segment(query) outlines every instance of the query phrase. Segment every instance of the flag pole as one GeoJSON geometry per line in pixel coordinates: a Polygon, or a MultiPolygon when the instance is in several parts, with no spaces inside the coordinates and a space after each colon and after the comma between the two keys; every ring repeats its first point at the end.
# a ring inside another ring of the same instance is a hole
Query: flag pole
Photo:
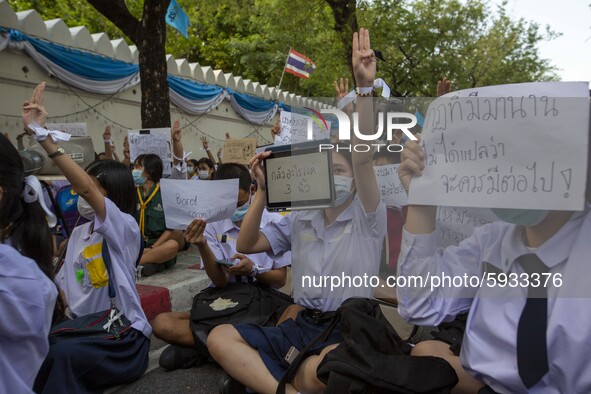
{"type": "Polygon", "coordinates": [[[283,71],[281,75],[279,83],[277,87],[278,91],[280,89],[285,72],[285,69],[287,65],[289,59],[289,55],[291,51],[292,48],[290,46],[288,53],[288,58],[287,56],[285,64],[283,70],[283,71]]]}

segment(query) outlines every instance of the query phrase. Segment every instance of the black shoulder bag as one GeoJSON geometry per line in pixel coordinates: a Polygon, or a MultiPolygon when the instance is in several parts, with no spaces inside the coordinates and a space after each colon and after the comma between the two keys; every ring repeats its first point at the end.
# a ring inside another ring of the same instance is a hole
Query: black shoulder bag
{"type": "Polygon", "coordinates": [[[107,242],[103,238],[102,251],[102,256],[108,275],[108,292],[111,303],[111,307],[109,309],[75,318],[71,320],[67,320],[56,325],[52,329],[49,335],[49,343],[51,344],[70,339],[83,337],[92,338],[99,340],[118,340],[125,336],[131,329],[131,322],[116,307],[114,302],[116,295],[114,280],[114,276],[112,273],[112,264],[107,242]]]}
{"type": "Polygon", "coordinates": [[[441,358],[410,356],[411,346],[403,340],[386,319],[381,311],[378,300],[360,298],[350,298],[341,305],[327,329],[305,348],[291,364],[281,381],[277,390],[277,394],[285,394],[285,384],[293,380],[298,367],[303,360],[313,354],[310,350],[318,342],[327,337],[338,323],[344,341],[333,350],[328,352],[317,368],[317,376],[326,386],[326,393],[447,393],[456,385],[458,378],[452,366],[441,358]]]}

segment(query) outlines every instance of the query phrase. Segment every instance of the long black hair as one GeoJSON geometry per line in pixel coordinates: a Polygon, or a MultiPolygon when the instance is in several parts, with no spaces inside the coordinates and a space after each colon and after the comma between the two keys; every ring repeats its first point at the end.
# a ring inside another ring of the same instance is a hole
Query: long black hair
{"type": "Polygon", "coordinates": [[[137,164],[143,167],[145,172],[150,180],[156,183],[158,183],[162,177],[163,173],[163,163],[161,159],[158,155],[154,154],[145,154],[137,157],[134,164],[137,164]]]}
{"type": "MultiPolygon", "coordinates": [[[[22,197],[25,179],[24,168],[18,151],[4,135],[0,134],[0,185],[1,190],[0,207],[0,242],[10,241],[11,245],[23,255],[35,261],[41,270],[52,280],[52,267],[53,245],[51,233],[47,223],[46,215],[39,202],[26,203],[22,197]]],[[[60,320],[63,315],[63,305],[58,297],[56,307],[54,311],[54,322],[60,320]]],[[[42,194],[37,198],[43,198],[42,194]]]]}
{"type": "Polygon", "coordinates": [[[97,179],[99,183],[107,192],[107,197],[123,212],[134,216],[137,203],[137,195],[132,175],[127,166],[114,160],[102,160],[91,163],[86,169],[86,172],[97,179]]]}

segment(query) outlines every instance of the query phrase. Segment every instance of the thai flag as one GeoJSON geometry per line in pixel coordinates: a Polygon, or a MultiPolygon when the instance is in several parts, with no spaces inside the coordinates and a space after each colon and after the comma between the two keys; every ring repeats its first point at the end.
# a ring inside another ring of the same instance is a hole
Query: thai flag
{"type": "Polygon", "coordinates": [[[298,77],[303,78],[309,78],[313,71],[315,70],[316,66],[309,58],[303,55],[292,49],[289,54],[285,67],[284,71],[292,74],[298,77]]]}

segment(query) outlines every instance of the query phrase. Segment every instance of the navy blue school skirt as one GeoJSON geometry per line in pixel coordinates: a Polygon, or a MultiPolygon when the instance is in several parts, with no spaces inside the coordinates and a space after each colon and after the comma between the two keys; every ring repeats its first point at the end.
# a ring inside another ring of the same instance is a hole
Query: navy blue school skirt
{"type": "MultiPolygon", "coordinates": [[[[298,313],[295,320],[289,319],[275,327],[263,327],[252,324],[237,324],[233,325],[245,341],[252,347],[258,350],[261,357],[267,368],[276,380],[280,381],[290,364],[285,360],[285,357],[292,346],[301,351],[311,342],[324,331],[330,322],[329,320],[319,323],[308,317],[305,310],[298,313]]],[[[321,343],[317,343],[313,348],[313,354],[319,354],[325,347],[333,344],[342,342],[342,338],[338,324],[326,341],[321,343]]]]}
{"type": "Polygon", "coordinates": [[[132,328],[128,334],[119,340],[110,340],[87,338],[82,337],[61,341],[51,345],[47,356],[42,365],[35,382],[34,389],[35,393],[90,393],[103,392],[107,387],[130,383],[140,378],[148,366],[148,359],[150,340],[139,331],[132,328]]]}

